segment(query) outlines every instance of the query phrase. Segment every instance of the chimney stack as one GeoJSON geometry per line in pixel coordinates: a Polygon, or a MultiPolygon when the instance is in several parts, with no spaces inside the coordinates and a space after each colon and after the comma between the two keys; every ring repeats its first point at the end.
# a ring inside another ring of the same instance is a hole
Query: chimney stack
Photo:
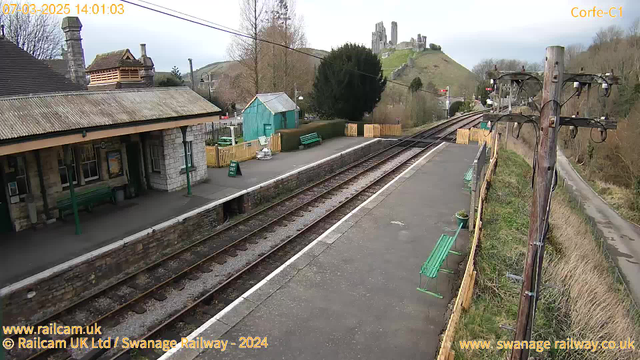
{"type": "Polygon", "coordinates": [[[147,87],[152,87],[154,84],[154,77],[155,73],[154,64],[151,58],[147,56],[146,48],[146,44],[140,44],[140,51],[141,55],[138,60],[143,64],[144,68],[140,71],[140,75],[144,82],[147,87]]]}
{"type": "Polygon", "coordinates": [[[86,86],[87,82],[85,66],[84,52],[83,51],[81,33],[82,25],[78,17],[65,17],[62,21],[62,25],[61,27],[65,35],[65,39],[67,48],[66,56],[70,78],[74,82],[86,86]]]}

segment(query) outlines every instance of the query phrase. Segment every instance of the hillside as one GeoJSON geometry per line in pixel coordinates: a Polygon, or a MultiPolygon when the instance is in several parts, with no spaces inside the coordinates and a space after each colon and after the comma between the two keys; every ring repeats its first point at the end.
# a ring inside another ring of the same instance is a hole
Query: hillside
{"type": "Polygon", "coordinates": [[[425,85],[430,81],[439,89],[443,89],[450,85],[451,96],[472,96],[478,83],[474,74],[441,51],[427,50],[417,53],[410,49],[406,50],[393,51],[387,58],[381,59],[385,76],[389,76],[393,70],[408,62],[408,59],[411,55],[415,61],[414,67],[409,67],[395,80],[408,85],[415,76],[419,76],[425,85]]]}
{"type": "MultiPolygon", "coordinates": [[[[217,62],[206,65],[198,69],[194,70],[194,80],[198,82],[202,74],[210,73],[213,80],[221,78],[223,74],[226,74],[232,76],[242,71],[241,66],[233,61],[223,61],[221,62],[217,62]]],[[[329,52],[322,50],[310,48],[302,48],[299,50],[313,55],[322,57],[326,56],[329,52]]],[[[309,56],[310,61],[315,65],[319,65],[320,60],[309,56]]],[[[184,81],[189,81],[189,74],[188,72],[183,75],[184,81]]]]}

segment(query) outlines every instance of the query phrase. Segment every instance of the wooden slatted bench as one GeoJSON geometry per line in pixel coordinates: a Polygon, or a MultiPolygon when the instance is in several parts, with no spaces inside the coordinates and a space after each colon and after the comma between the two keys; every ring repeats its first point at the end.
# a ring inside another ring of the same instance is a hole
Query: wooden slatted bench
{"type": "Polygon", "coordinates": [[[220,137],[217,143],[220,146],[228,146],[232,145],[232,138],[230,137],[220,137]]]}
{"type": "MultiPolygon", "coordinates": [[[[111,188],[107,186],[103,186],[84,191],[77,191],[75,194],[78,209],[83,208],[90,212],[95,205],[108,201],[115,203],[115,198],[111,188]]],[[[63,219],[65,214],[73,211],[73,208],[70,196],[66,196],[57,200],[56,204],[59,211],[60,218],[63,219]]]]}
{"type": "Polygon", "coordinates": [[[449,269],[441,268],[445,260],[450,253],[457,255],[462,255],[462,253],[451,249],[454,245],[458,235],[462,227],[461,223],[453,236],[442,234],[428,258],[423,265],[420,271],[420,283],[417,290],[442,299],[442,295],[436,292],[426,289],[429,279],[435,279],[439,272],[453,273],[453,271],[449,269]],[[427,277],[424,289],[422,286],[422,277],[423,275],[427,277]]]}
{"type": "Polygon", "coordinates": [[[473,174],[473,166],[471,166],[465,173],[463,178],[465,185],[468,189],[470,192],[471,188],[471,182],[473,174]]]}
{"type": "Polygon", "coordinates": [[[316,143],[316,142],[321,143],[322,139],[318,134],[314,132],[314,133],[307,134],[300,137],[301,146],[304,147],[316,143]]]}

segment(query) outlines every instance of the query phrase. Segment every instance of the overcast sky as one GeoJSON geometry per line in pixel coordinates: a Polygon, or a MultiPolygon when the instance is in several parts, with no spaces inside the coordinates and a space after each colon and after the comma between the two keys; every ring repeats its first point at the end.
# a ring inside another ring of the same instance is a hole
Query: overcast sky
{"type": "MultiPolygon", "coordinates": [[[[598,29],[614,24],[619,25],[626,30],[634,19],[640,16],[640,0],[539,0],[535,1],[507,0],[480,1],[476,0],[385,0],[297,0],[297,14],[303,18],[309,46],[328,51],[349,41],[371,46],[371,33],[376,22],[383,20],[390,40],[391,21],[398,22],[398,41],[406,41],[420,33],[427,36],[427,41],[441,45],[444,52],[469,69],[483,58],[515,58],[530,61],[542,61],[546,46],[576,43],[590,44],[593,36],[598,29]],[[606,11],[611,7],[622,7],[622,18],[573,18],[571,8],[590,9],[595,6],[606,11]]],[[[139,44],[146,43],[148,55],[153,58],[157,71],[168,71],[176,64],[184,74],[189,71],[187,58],[192,57],[195,69],[212,62],[228,60],[227,50],[231,35],[129,5],[124,3],[124,15],[80,15],[86,64],[90,64],[96,54],[126,48],[130,49],[136,57],[140,55],[139,44]]],[[[149,0],[154,3],[205,19],[232,28],[239,28],[239,0],[149,0]]],[[[70,0],[74,12],[75,4],[98,3],[70,0]]],[[[105,0],[106,5],[121,2],[105,0]]]]}

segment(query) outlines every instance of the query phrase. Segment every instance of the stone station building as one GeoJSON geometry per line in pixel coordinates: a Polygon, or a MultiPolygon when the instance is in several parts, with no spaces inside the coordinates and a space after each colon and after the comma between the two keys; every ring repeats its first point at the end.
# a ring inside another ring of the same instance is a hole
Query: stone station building
{"type": "Polygon", "coordinates": [[[69,198],[69,183],[73,178],[75,194],[82,194],[98,188],[107,188],[115,194],[133,197],[148,189],[174,191],[186,187],[185,146],[187,150],[191,183],[202,182],[207,176],[204,123],[218,120],[219,109],[185,86],[172,88],[160,88],[52,93],[0,97],[0,213],[0,231],[18,231],[50,221],[60,216],[57,205],[62,200],[69,198]],[[72,154],[65,159],[65,149],[70,149],[72,154]]]}

